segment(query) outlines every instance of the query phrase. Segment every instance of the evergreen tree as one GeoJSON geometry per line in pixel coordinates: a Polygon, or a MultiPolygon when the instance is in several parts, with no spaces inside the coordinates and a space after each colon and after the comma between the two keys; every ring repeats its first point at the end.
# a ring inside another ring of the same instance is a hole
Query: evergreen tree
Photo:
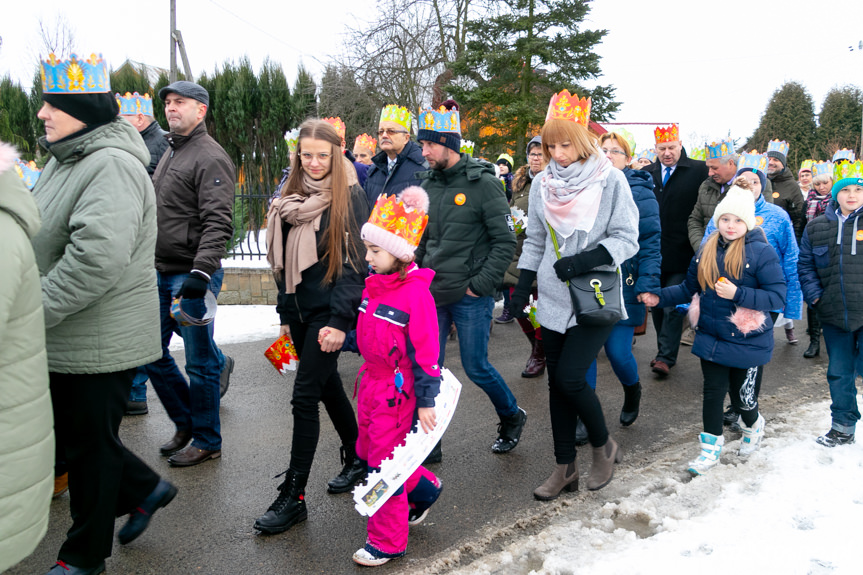
{"type": "Polygon", "coordinates": [[[813,100],[804,87],[796,82],[788,82],[774,92],[761,118],[759,126],[744,146],[745,150],[757,149],[762,152],[766,151],[768,141],[775,139],[784,140],[789,144],[788,167],[793,170],[805,159],[816,157],[816,127],[813,100]]]}
{"type": "Polygon", "coordinates": [[[537,133],[543,124],[549,101],[553,94],[565,88],[582,97],[591,96],[593,107],[592,118],[596,120],[610,120],[620,105],[613,100],[614,88],[602,86],[589,90],[580,83],[600,76],[599,56],[592,50],[608,31],[583,29],[582,24],[589,11],[588,0],[508,0],[501,3],[497,13],[467,23],[468,41],[465,51],[452,67],[455,77],[448,89],[462,106],[462,116],[468,126],[467,136],[476,141],[479,149],[493,155],[505,150],[513,150],[517,156],[523,156],[528,139],[537,133]]]}
{"type": "Polygon", "coordinates": [[[835,151],[842,148],[850,148],[863,153],[860,149],[861,129],[863,122],[863,92],[859,87],[846,85],[840,88],[834,88],[829,91],[824,100],[819,117],[819,126],[817,130],[817,137],[819,149],[824,159],[830,159],[835,151]]]}
{"type": "Polygon", "coordinates": [[[166,130],[170,130],[169,126],[168,126],[163,103],[158,94],[161,89],[162,88],[170,84],[169,77],[167,73],[163,71],[159,76],[153,89],[154,99],[154,112],[157,122],[166,130]]]}
{"type": "Polygon", "coordinates": [[[281,66],[267,59],[263,64],[258,82],[260,94],[260,115],[258,133],[258,153],[260,157],[263,174],[268,183],[278,183],[282,169],[288,165],[288,150],[284,135],[290,128],[291,94],[281,66]]]}
{"type": "Polygon", "coordinates": [[[29,160],[34,159],[37,146],[36,141],[36,127],[28,95],[18,83],[14,83],[8,75],[0,81],[0,141],[12,144],[17,148],[23,159],[29,160]]]}
{"type": "Polygon", "coordinates": [[[361,86],[352,70],[344,66],[328,65],[321,80],[319,111],[320,117],[341,117],[346,126],[346,146],[351,149],[354,139],[361,133],[373,134],[377,129],[381,109],[384,105],[382,101],[374,96],[368,87],[361,86]]]}
{"type": "Polygon", "coordinates": [[[298,68],[297,75],[292,92],[291,112],[292,128],[297,127],[306,119],[310,118],[317,117],[317,104],[316,97],[317,87],[313,78],[306,68],[301,63],[298,68]]]}

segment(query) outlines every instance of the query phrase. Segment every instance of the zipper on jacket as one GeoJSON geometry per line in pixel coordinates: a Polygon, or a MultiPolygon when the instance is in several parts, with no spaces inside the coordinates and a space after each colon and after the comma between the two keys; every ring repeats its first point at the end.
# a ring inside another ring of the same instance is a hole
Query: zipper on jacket
{"type": "Polygon", "coordinates": [[[845,294],[843,267],[844,245],[844,229],[846,222],[837,221],[841,229],[841,233],[839,235],[840,239],[839,264],[839,273],[840,287],[843,303],[844,325],[846,332],[849,328],[846,293],[845,294]]]}

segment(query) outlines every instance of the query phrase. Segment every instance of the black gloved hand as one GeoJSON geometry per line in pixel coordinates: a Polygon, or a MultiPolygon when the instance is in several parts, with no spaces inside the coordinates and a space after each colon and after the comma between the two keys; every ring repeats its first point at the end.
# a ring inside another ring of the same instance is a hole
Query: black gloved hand
{"type": "Polygon", "coordinates": [[[200,299],[204,297],[208,289],[209,281],[206,277],[199,273],[193,271],[184,281],[177,295],[186,299],[200,299]]]}
{"type": "Polygon", "coordinates": [[[511,296],[509,306],[508,306],[510,314],[515,318],[526,318],[529,314],[523,310],[526,308],[529,303],[529,294],[523,294],[516,291],[511,296]]]}
{"type": "Polygon", "coordinates": [[[530,294],[533,288],[533,284],[537,275],[536,271],[524,269],[520,269],[518,282],[513,291],[508,308],[512,316],[516,318],[525,318],[529,315],[523,309],[528,305],[530,294]]]}
{"type": "Polygon", "coordinates": [[[564,282],[587,271],[591,268],[585,269],[581,259],[581,255],[576,255],[563,257],[556,261],[553,266],[556,274],[560,281],[564,282]]]}
{"type": "Polygon", "coordinates": [[[585,273],[593,269],[603,265],[611,265],[613,261],[612,257],[604,246],[601,245],[596,248],[571,256],[562,257],[554,263],[554,267],[556,274],[560,280],[565,282],[572,278],[585,273]]]}

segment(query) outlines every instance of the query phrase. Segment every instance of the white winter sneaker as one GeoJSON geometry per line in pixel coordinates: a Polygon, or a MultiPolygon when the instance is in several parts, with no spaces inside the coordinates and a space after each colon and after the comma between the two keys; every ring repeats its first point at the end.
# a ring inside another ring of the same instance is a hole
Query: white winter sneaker
{"type": "Polygon", "coordinates": [[[696,459],[689,463],[688,472],[695,476],[702,475],[718,464],[724,443],[724,435],[717,436],[704,432],[699,435],[700,441],[701,453],[696,459]]]}
{"type": "Polygon", "coordinates": [[[739,422],[740,427],[743,434],[738,452],[738,456],[745,457],[757,450],[765,433],[765,418],[759,413],[758,419],[751,427],[747,427],[742,420],[742,416],[739,422]]]}

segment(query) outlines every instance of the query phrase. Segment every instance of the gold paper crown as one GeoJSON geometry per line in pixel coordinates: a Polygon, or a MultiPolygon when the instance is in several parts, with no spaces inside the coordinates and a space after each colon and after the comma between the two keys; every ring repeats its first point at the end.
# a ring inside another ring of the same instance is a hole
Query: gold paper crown
{"type": "Polygon", "coordinates": [[[394,122],[402,126],[410,133],[412,121],[412,117],[411,113],[407,108],[395,105],[387,105],[382,109],[379,122],[387,121],[394,122]]]}
{"type": "Polygon", "coordinates": [[[654,131],[656,144],[679,141],[679,129],[677,124],[672,124],[665,128],[657,126],[654,131]]]}
{"type": "Polygon", "coordinates": [[[377,144],[377,140],[369,135],[364,133],[358,136],[355,140],[354,146],[369,149],[373,153],[375,152],[377,144]]]}
{"type": "Polygon", "coordinates": [[[546,117],[546,121],[557,119],[577,122],[586,127],[588,126],[592,102],[590,97],[579,99],[577,95],[570,94],[568,88],[562,91],[553,95],[550,101],[546,117]]]}
{"type": "Polygon", "coordinates": [[[417,247],[428,222],[428,215],[420,210],[414,210],[408,211],[402,202],[398,200],[395,195],[386,196],[382,193],[377,200],[370,216],[369,223],[407,241],[412,247],[417,247]]]}
{"type": "Polygon", "coordinates": [[[346,127],[340,117],[329,117],[327,118],[323,118],[323,120],[331,124],[336,130],[343,142],[345,139],[346,131],[346,127]]]}

